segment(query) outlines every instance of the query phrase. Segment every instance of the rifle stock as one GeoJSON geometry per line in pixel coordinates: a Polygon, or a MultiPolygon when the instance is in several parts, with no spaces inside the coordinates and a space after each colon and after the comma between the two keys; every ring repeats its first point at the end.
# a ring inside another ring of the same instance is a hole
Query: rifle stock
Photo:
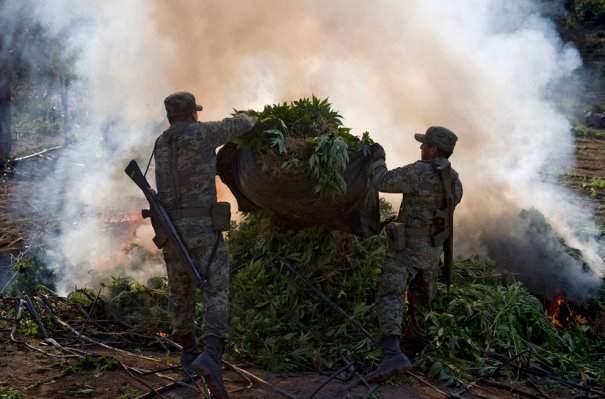
{"type": "Polygon", "coordinates": [[[142,210],[142,218],[151,217],[156,235],[153,239],[156,246],[161,249],[169,242],[176,251],[182,264],[184,265],[191,278],[198,283],[203,292],[206,281],[202,275],[197,264],[190,255],[184,243],[165,209],[159,200],[156,192],[152,189],[135,160],[131,160],[125,170],[126,173],[143,192],[151,208],[142,210]]]}

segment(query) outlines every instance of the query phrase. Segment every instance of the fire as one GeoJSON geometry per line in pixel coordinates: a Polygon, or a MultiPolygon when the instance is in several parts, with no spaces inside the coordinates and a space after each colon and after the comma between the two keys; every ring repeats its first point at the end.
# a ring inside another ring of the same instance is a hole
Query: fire
{"type": "Polygon", "coordinates": [[[157,336],[162,337],[166,337],[170,334],[163,332],[160,331],[156,333],[157,336]]]}
{"type": "Polygon", "coordinates": [[[116,223],[139,222],[143,220],[142,216],[140,212],[136,213],[130,213],[110,214],[102,216],[103,223],[110,224],[116,223]]]}
{"type": "Polygon", "coordinates": [[[563,295],[559,294],[553,302],[546,306],[545,311],[544,309],[544,314],[550,318],[551,324],[558,328],[562,328],[563,326],[560,319],[560,315],[562,306],[565,302],[565,299],[563,295]]]}
{"type": "Polygon", "coordinates": [[[586,325],[588,324],[588,320],[584,317],[582,315],[573,313],[575,319],[578,324],[582,325],[586,325]]]}
{"type": "Polygon", "coordinates": [[[578,311],[574,311],[566,302],[565,298],[562,294],[558,294],[554,300],[546,303],[544,313],[550,320],[551,324],[558,328],[562,328],[574,322],[580,325],[587,325],[589,322],[587,318],[578,311]]]}

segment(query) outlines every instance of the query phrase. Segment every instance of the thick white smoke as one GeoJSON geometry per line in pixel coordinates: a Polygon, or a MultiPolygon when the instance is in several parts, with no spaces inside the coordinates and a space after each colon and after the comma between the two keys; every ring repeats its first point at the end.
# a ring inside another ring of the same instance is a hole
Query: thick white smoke
{"type": "MultiPolygon", "coordinates": [[[[578,52],[559,38],[551,21],[542,15],[538,1],[474,0],[429,0],[421,2],[342,0],[328,2],[313,0],[196,1],[192,0],[76,2],[55,0],[36,5],[35,12],[42,23],[57,30],[70,29],[69,45],[78,50],[79,88],[87,98],[90,139],[65,159],[58,171],[56,190],[66,224],[55,242],[58,255],[68,258],[57,263],[65,290],[91,282],[87,269],[107,276],[111,271],[100,271],[120,254],[119,239],[103,233],[98,215],[119,210],[139,211],[132,199],[141,195],[122,172],[131,156],[145,166],[154,141],[164,125],[163,97],[175,90],[193,91],[205,108],[201,119],[220,119],[232,111],[311,96],[328,97],[356,135],[366,130],[387,149],[387,163],[391,168],[413,162],[419,158],[419,145],[412,136],[432,125],[445,125],[457,133],[460,139],[451,160],[463,180],[465,195],[456,215],[456,254],[463,255],[479,254],[497,256],[499,263],[507,263],[501,246],[511,248],[510,257],[519,257],[527,250],[526,225],[519,211],[535,207],[569,244],[583,251],[594,276],[581,280],[595,286],[604,270],[603,250],[597,238],[593,215],[573,194],[556,183],[556,173],[572,166],[574,145],[567,116],[557,107],[556,98],[575,95],[564,84],[582,67],[578,52]]],[[[576,263],[560,271],[571,280],[582,273],[576,263]]],[[[530,262],[537,271],[553,266],[530,262]]]]}

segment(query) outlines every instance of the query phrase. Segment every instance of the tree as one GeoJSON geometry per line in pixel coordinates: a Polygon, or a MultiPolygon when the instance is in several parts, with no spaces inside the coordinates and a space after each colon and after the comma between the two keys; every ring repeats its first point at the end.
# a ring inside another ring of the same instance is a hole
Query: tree
{"type": "MultiPolygon", "coordinates": [[[[12,139],[11,126],[11,83],[10,52],[11,36],[4,33],[0,37],[0,169],[7,164],[11,150],[12,139]]],[[[0,9],[4,7],[5,0],[0,0],[0,9]]]]}

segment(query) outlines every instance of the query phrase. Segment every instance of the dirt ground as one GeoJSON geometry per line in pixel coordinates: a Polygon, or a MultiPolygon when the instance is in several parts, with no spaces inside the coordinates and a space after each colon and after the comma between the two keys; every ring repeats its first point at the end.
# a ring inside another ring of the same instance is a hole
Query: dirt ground
{"type": "MultiPolygon", "coordinates": [[[[49,355],[38,353],[22,345],[11,343],[7,332],[2,332],[0,339],[0,398],[2,387],[16,388],[27,398],[63,399],[68,398],[97,398],[101,399],[130,398],[153,398],[192,399],[205,397],[195,389],[203,389],[200,379],[177,386],[174,381],[184,378],[178,369],[178,355],[154,352],[126,355],[100,348],[85,347],[86,353],[105,356],[111,356],[119,361],[119,365],[109,370],[103,370],[99,368],[82,370],[75,366],[78,360],[62,358],[60,353],[37,341],[28,341],[31,346],[49,353],[49,355]]],[[[392,379],[387,384],[366,386],[352,372],[349,380],[329,380],[329,376],[311,372],[281,375],[271,374],[248,365],[232,365],[242,371],[235,372],[230,366],[225,366],[225,383],[231,398],[249,399],[264,398],[270,399],[291,398],[377,398],[390,399],[413,398],[447,398],[459,393],[460,398],[484,398],[505,399],[519,397],[519,393],[525,393],[527,398],[538,393],[526,384],[516,387],[502,384],[499,388],[482,383],[468,389],[439,387],[437,383],[416,373],[392,379]]],[[[556,398],[571,398],[570,393],[563,393],[556,398]]],[[[488,384],[498,385],[493,380],[488,384]]]]}

